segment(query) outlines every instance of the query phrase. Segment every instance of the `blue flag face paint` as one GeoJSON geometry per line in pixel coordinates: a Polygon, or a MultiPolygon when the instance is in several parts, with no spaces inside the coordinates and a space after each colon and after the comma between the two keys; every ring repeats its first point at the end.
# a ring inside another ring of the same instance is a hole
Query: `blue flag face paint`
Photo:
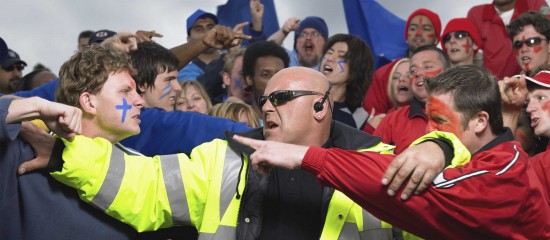
{"type": "Polygon", "coordinates": [[[243,89],[243,80],[240,78],[236,77],[232,77],[232,81],[235,83],[232,88],[233,90],[242,89],[243,89]]]}
{"type": "Polygon", "coordinates": [[[124,123],[126,115],[126,112],[132,108],[132,106],[128,104],[126,98],[121,99],[123,100],[122,105],[117,105],[115,106],[117,110],[121,110],[123,111],[122,114],[121,123],[124,123]]]}
{"type": "Polygon", "coordinates": [[[347,63],[346,62],[346,60],[341,60],[337,61],[337,63],[341,70],[338,74],[340,74],[344,72],[345,70],[343,64],[347,63]]]}
{"type": "Polygon", "coordinates": [[[166,92],[164,91],[168,90],[166,93],[162,94],[159,98],[159,100],[162,99],[167,96],[173,91],[173,87],[172,84],[170,84],[166,86],[162,89],[162,92],[166,92]]]}

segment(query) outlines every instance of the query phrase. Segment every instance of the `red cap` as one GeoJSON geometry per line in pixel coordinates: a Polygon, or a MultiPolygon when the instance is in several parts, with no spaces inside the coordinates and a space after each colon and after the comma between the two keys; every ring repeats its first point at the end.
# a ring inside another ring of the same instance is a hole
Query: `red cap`
{"type": "Polygon", "coordinates": [[[412,19],[413,18],[418,15],[423,15],[430,19],[433,25],[435,32],[436,36],[440,42],[439,38],[441,31],[441,22],[438,14],[435,13],[427,9],[422,8],[413,12],[409,17],[406,23],[405,28],[405,39],[407,39],[408,27],[412,19]]]}
{"type": "MultiPolygon", "coordinates": [[[[550,71],[541,71],[534,76],[532,77],[527,77],[526,75],[526,79],[538,85],[548,88],[550,88],[550,71]]],[[[515,75],[514,77],[516,77],[515,75]]],[[[519,78],[519,75],[518,76],[519,78]]]]}
{"type": "MultiPolygon", "coordinates": [[[[443,33],[440,38],[440,39],[444,39],[445,36],[450,33],[458,31],[464,31],[468,33],[473,41],[478,47],[478,49],[473,53],[476,54],[478,50],[482,48],[482,44],[480,36],[477,28],[474,24],[473,21],[467,18],[457,18],[450,20],[446,26],[443,33]]],[[[445,44],[441,43],[442,49],[445,53],[446,51],[445,44]]]]}

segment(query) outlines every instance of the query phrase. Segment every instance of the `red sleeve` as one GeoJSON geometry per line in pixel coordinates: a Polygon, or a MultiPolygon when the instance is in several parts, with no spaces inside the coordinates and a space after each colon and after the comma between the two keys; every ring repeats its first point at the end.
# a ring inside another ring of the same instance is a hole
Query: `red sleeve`
{"type": "Polygon", "coordinates": [[[392,64],[386,64],[374,72],[374,77],[365,97],[363,103],[363,108],[370,114],[373,108],[375,109],[376,115],[383,113],[385,113],[392,108],[393,105],[387,94],[387,89],[388,79],[383,77],[386,73],[386,72],[392,70],[388,67],[392,64]]]}
{"type": "Polygon", "coordinates": [[[307,152],[302,164],[303,169],[311,172],[324,184],[341,191],[375,216],[394,225],[421,237],[431,239],[465,239],[518,238],[518,232],[529,239],[550,237],[548,221],[550,213],[546,202],[542,200],[540,189],[531,188],[525,174],[527,155],[521,151],[516,158],[514,154],[497,152],[479,158],[461,168],[448,169],[438,176],[442,187],[432,186],[423,194],[404,201],[398,199],[399,193],[394,197],[389,197],[380,182],[384,172],[394,156],[367,152],[359,152],[336,149],[323,149],[311,147],[307,152]],[[495,159],[500,159],[499,164],[494,164],[495,159]]]}
{"type": "MultiPolygon", "coordinates": [[[[546,198],[549,199],[550,193],[550,158],[549,160],[550,155],[550,151],[547,151],[540,153],[530,158],[529,159],[531,165],[535,173],[540,181],[543,188],[545,190],[546,198]]],[[[549,203],[550,205],[550,200],[549,203]]]]}
{"type": "Polygon", "coordinates": [[[373,133],[375,130],[376,129],[372,126],[367,122],[366,121],[363,131],[370,134],[374,134],[373,133]]]}

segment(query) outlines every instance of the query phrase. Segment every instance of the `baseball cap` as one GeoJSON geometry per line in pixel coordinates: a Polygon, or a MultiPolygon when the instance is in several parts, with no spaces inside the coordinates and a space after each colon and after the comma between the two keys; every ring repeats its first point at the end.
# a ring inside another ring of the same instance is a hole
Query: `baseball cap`
{"type": "Polygon", "coordinates": [[[18,54],[14,51],[10,49],[8,49],[7,53],[7,57],[1,62],[1,66],[4,68],[7,68],[15,64],[19,63],[25,66],[27,66],[27,63],[21,60],[18,54]]]}
{"type": "MultiPolygon", "coordinates": [[[[546,88],[550,88],[550,71],[542,71],[531,77],[526,76],[526,79],[538,85],[546,88]]],[[[513,77],[520,77],[520,75],[517,75],[513,77]]]]}
{"type": "Polygon", "coordinates": [[[218,18],[214,14],[207,12],[204,11],[200,9],[197,9],[192,15],[188,17],[186,22],[187,24],[187,34],[189,35],[191,29],[197,20],[203,18],[209,18],[213,20],[214,20],[215,23],[218,24],[218,18]]]}
{"type": "Polygon", "coordinates": [[[102,29],[104,30],[100,30],[93,33],[92,34],[89,39],[88,44],[90,45],[94,43],[100,43],[104,41],[104,40],[113,36],[117,33],[115,32],[110,30],[102,29]]]}
{"type": "Polygon", "coordinates": [[[8,56],[8,50],[7,45],[4,40],[0,37],[0,62],[3,62],[8,56]]]}

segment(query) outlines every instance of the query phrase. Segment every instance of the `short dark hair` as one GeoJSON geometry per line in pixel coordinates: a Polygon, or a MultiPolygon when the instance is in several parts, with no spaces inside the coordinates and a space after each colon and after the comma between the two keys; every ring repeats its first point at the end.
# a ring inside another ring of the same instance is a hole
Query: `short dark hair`
{"type": "Polygon", "coordinates": [[[371,83],[374,70],[374,58],[368,45],[360,38],[349,34],[336,34],[331,36],[325,44],[323,50],[323,57],[329,49],[331,47],[336,43],[343,42],[347,44],[348,50],[344,57],[344,59],[349,63],[349,73],[346,86],[345,99],[346,107],[353,111],[359,107],[360,107],[365,94],[371,83]]]}
{"type": "Polygon", "coordinates": [[[538,33],[545,36],[547,40],[550,39],[550,20],[546,18],[546,16],[538,12],[529,11],[524,13],[519,16],[509,24],[508,28],[510,39],[512,39],[522,31],[523,31],[524,27],[528,25],[532,25],[538,33]]]}
{"type": "Polygon", "coordinates": [[[416,48],[415,50],[414,50],[410,58],[412,59],[413,56],[418,53],[421,52],[430,50],[435,51],[437,52],[444,66],[444,69],[448,69],[451,66],[450,61],[450,60],[447,54],[440,49],[435,46],[431,45],[427,45],[416,48]]]}
{"type": "Polygon", "coordinates": [[[92,35],[90,34],[93,34],[93,31],[89,30],[85,30],[87,31],[82,31],[79,35],[77,40],[81,39],[82,38],[88,38],[92,35]]]}
{"type": "Polygon", "coordinates": [[[464,65],[450,68],[436,76],[425,80],[429,95],[437,94],[452,93],[452,97],[456,108],[463,116],[463,120],[462,124],[465,129],[468,127],[468,123],[475,115],[481,111],[487,112],[489,116],[489,122],[490,128],[493,134],[500,134],[503,130],[503,121],[501,105],[501,97],[496,78],[486,70],[480,67],[473,65],[464,65]]]}
{"type": "Polygon", "coordinates": [[[260,41],[252,43],[248,46],[243,57],[243,77],[250,76],[252,79],[254,76],[254,71],[256,62],[258,58],[267,56],[271,56],[279,58],[283,61],[285,69],[289,66],[290,59],[285,49],[276,43],[271,41],[260,41]]]}
{"type": "MultiPolygon", "coordinates": [[[[154,42],[150,41],[151,42],[142,42],[138,44],[137,50],[130,52],[129,55],[132,61],[133,67],[137,70],[137,74],[133,76],[137,86],[141,86],[147,88],[154,88],[154,83],[157,76],[162,73],[167,72],[177,71],[179,62],[179,61],[173,52],[154,42]]],[[[141,90],[137,88],[137,93],[142,94],[141,90]]]]}

